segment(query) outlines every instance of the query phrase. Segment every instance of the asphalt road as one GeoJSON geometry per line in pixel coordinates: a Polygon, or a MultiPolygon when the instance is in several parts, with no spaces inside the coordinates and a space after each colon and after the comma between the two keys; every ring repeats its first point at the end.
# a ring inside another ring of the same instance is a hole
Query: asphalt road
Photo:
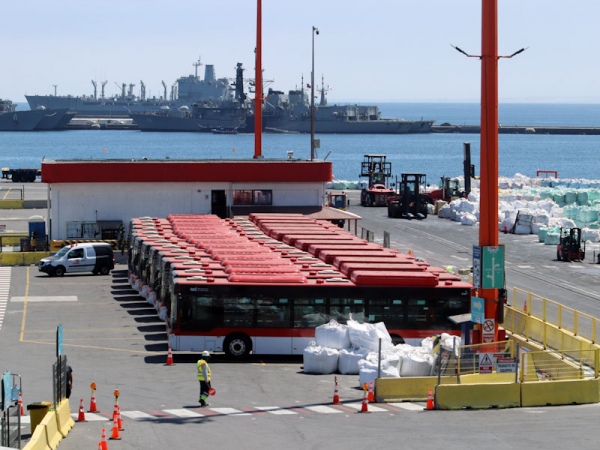
{"type": "MultiPolygon", "coordinates": [[[[125,265],[120,265],[107,277],[82,274],[51,278],[38,272],[36,266],[10,268],[10,285],[7,307],[0,329],[1,369],[22,375],[24,404],[52,399],[51,365],[55,360],[56,326],[63,324],[64,350],[74,371],[75,384],[71,398],[71,412],[77,414],[80,398],[88,409],[91,395],[90,382],[96,381],[99,414],[86,413],[86,422],[78,423],[60,445],[61,450],[97,448],[103,426],[110,437],[114,389],[118,387],[125,429],[120,432],[121,440],[108,442],[110,449],[181,449],[202,447],[256,449],[274,448],[303,449],[312,448],[353,449],[370,447],[439,449],[492,448],[597,449],[600,433],[596,425],[600,405],[594,405],[474,411],[423,411],[424,404],[370,405],[371,413],[358,413],[362,392],[358,388],[358,376],[338,376],[342,406],[332,407],[334,375],[304,375],[301,358],[289,357],[256,358],[242,362],[233,362],[218,354],[211,363],[216,393],[207,409],[198,408],[198,383],[196,379],[196,355],[174,354],[175,365],[165,366],[167,353],[165,329],[153,309],[128,287],[125,265]]],[[[555,249],[538,243],[535,236],[500,235],[507,252],[507,284],[535,292],[600,317],[599,265],[589,263],[562,263],[555,261],[555,249]]],[[[471,266],[471,247],[477,243],[478,230],[432,216],[421,222],[387,218],[385,209],[357,207],[351,192],[351,211],[364,217],[361,226],[374,232],[377,241],[389,230],[393,248],[412,252],[436,265],[471,266]]]]}

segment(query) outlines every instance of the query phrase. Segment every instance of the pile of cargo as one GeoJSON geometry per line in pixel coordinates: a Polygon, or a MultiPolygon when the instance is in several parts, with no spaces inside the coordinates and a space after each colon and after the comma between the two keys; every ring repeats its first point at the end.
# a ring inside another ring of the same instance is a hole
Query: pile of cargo
{"type": "MultiPolygon", "coordinates": [[[[585,241],[600,242],[600,181],[583,180],[579,179],[531,178],[518,174],[513,179],[499,177],[499,231],[505,231],[517,234],[537,234],[542,242],[551,245],[557,245],[560,228],[582,227],[582,237],[585,241]]],[[[467,198],[456,199],[438,210],[438,217],[453,220],[469,226],[476,225],[479,221],[479,182],[474,180],[473,189],[467,198]]]]}
{"type": "Polygon", "coordinates": [[[345,325],[333,321],[315,328],[315,339],[303,352],[304,373],[325,374],[339,373],[349,375],[359,375],[359,386],[372,382],[377,378],[378,370],[381,369],[381,377],[410,377],[434,375],[435,358],[440,346],[450,350],[460,345],[460,338],[443,333],[440,337],[429,337],[424,339],[419,347],[403,344],[394,345],[384,323],[359,323],[351,319],[345,325]],[[378,352],[381,352],[381,364],[379,364],[378,352]]]}

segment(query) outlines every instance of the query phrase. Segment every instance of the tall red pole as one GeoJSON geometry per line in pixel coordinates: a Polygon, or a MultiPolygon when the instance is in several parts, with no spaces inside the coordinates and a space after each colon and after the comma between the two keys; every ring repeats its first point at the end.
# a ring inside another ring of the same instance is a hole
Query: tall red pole
{"type": "MultiPolygon", "coordinates": [[[[479,246],[498,246],[498,53],[497,0],[482,0],[482,44],[481,61],[482,65],[481,86],[481,129],[480,146],[481,182],[479,246]]],[[[485,299],[485,318],[496,318],[498,305],[498,289],[480,289],[480,296],[485,299]]],[[[497,322],[496,321],[495,340],[498,336],[497,322]]]]}
{"type": "Polygon", "coordinates": [[[255,141],[254,158],[257,159],[262,157],[262,105],[263,93],[262,70],[262,4],[261,0],[257,0],[257,24],[255,70],[255,88],[254,111],[254,115],[255,121],[254,125],[255,141]]]}

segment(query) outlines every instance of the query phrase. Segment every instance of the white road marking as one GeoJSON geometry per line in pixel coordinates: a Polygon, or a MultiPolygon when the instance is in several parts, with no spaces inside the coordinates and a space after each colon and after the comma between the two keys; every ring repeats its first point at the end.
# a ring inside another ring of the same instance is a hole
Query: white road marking
{"type": "MultiPolygon", "coordinates": [[[[357,410],[357,411],[362,409],[362,402],[358,403],[344,403],[343,405],[357,410]]],[[[388,412],[388,410],[369,404],[368,406],[368,410],[374,412],[388,412]]]]}
{"type": "Polygon", "coordinates": [[[329,406],[322,405],[318,405],[316,406],[312,406],[304,407],[304,409],[310,410],[319,413],[329,414],[334,413],[343,413],[343,411],[329,407],[329,406]]]}
{"type": "Polygon", "coordinates": [[[158,418],[156,416],[139,411],[121,411],[121,415],[132,419],[155,418],[154,419],[158,418]]]}
{"type": "MultiPolygon", "coordinates": [[[[26,299],[30,302],[74,302],[78,301],[78,296],[31,296],[26,299]]],[[[11,302],[24,302],[25,298],[23,297],[11,297],[11,302]]]]}
{"type": "Polygon", "coordinates": [[[2,286],[2,290],[0,290],[0,330],[2,326],[7,306],[11,275],[11,267],[0,267],[0,286],[2,286]]]}
{"type": "Polygon", "coordinates": [[[407,410],[412,411],[421,411],[425,408],[422,406],[418,405],[414,403],[406,402],[402,402],[400,403],[390,403],[390,406],[391,405],[398,408],[407,410]]]}
{"type": "Polygon", "coordinates": [[[236,416],[248,416],[252,414],[244,412],[243,412],[239,410],[232,408],[210,408],[210,410],[219,413],[217,414],[236,416]]]}
{"type": "Polygon", "coordinates": [[[299,413],[290,410],[275,406],[264,406],[262,407],[256,407],[257,410],[268,412],[272,414],[279,415],[293,414],[297,414],[299,413]]]}
{"type": "Polygon", "coordinates": [[[188,409],[167,409],[163,411],[165,412],[176,417],[204,417],[204,415],[194,411],[192,411],[188,409]]]}

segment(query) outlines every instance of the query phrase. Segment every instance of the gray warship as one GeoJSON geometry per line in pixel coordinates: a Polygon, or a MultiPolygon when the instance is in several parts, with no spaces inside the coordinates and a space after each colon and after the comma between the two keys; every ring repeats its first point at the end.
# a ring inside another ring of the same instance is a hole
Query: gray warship
{"type": "Polygon", "coordinates": [[[186,103],[176,109],[164,108],[158,111],[140,112],[130,112],[129,115],[142,131],[174,131],[197,132],[212,132],[220,129],[223,135],[226,131],[235,132],[239,128],[244,126],[250,110],[250,103],[243,91],[243,69],[242,64],[238,62],[236,71],[235,94],[232,98],[209,99],[193,102],[189,107],[186,103]]]}
{"type": "MultiPolygon", "coordinates": [[[[323,85],[320,90],[320,104],[315,105],[314,120],[315,134],[391,134],[422,133],[430,133],[434,120],[410,120],[382,118],[379,108],[373,105],[342,104],[329,105],[326,98],[326,90],[323,85]]],[[[310,107],[310,95],[305,93],[303,87],[299,90],[290,90],[287,95],[283,92],[270,89],[266,98],[263,111],[263,123],[266,132],[276,132],[309,133],[311,120],[310,107]]]]}
{"type": "Polygon", "coordinates": [[[199,60],[193,64],[196,74],[180,77],[172,86],[169,94],[166,83],[162,80],[163,96],[150,98],[146,96],[146,84],[140,80],[140,96],[134,93],[135,84],[121,84],[121,91],[119,95],[111,96],[106,96],[105,91],[107,81],[103,81],[100,87],[101,91],[99,96],[97,82],[92,79],[93,95],[89,96],[56,95],[24,95],[32,111],[40,108],[53,109],[65,109],[76,112],[76,117],[108,118],[122,118],[131,117],[130,113],[144,113],[153,112],[162,113],[169,109],[177,109],[183,106],[191,107],[194,103],[204,101],[230,101],[234,99],[228,78],[216,78],[213,65],[206,65],[203,80],[198,75],[198,69],[202,64],[199,60]]]}
{"type": "Polygon", "coordinates": [[[75,114],[66,109],[50,110],[43,108],[27,111],[17,111],[14,103],[10,100],[4,100],[0,99],[0,131],[44,131],[65,130],[67,124],[75,114]]]}

